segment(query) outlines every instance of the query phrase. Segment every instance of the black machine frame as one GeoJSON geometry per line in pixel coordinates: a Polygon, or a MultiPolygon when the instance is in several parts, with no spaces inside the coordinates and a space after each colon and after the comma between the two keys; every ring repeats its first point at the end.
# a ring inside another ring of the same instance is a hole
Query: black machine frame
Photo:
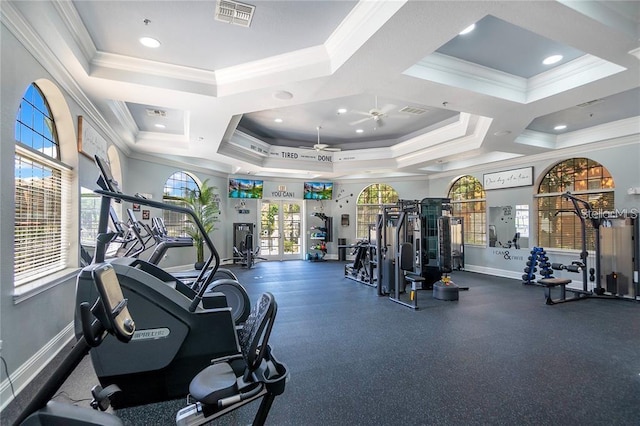
{"type": "MultiPolygon", "coordinates": [[[[574,195],[567,191],[562,196],[571,202],[573,207],[572,212],[579,218],[582,238],[581,251],[579,255],[580,261],[568,266],[552,263],[552,269],[561,270],[568,270],[574,272],[580,272],[582,276],[582,289],[569,288],[565,287],[571,283],[572,279],[555,278],[550,276],[541,279],[535,284],[545,287],[546,304],[551,305],[574,301],[584,300],[590,298],[614,299],[640,302],[640,281],[636,277],[633,298],[626,297],[615,294],[608,294],[602,283],[600,275],[601,266],[600,259],[601,244],[600,229],[604,219],[597,214],[589,202],[574,195]],[[595,236],[595,268],[589,268],[588,263],[589,253],[587,249],[587,221],[594,228],[595,236]],[[560,297],[555,299],[551,297],[551,290],[554,286],[560,288],[560,297]],[[588,290],[588,282],[596,282],[593,290],[588,290]],[[573,297],[566,298],[566,291],[572,292],[573,297]]],[[[635,218],[633,231],[637,251],[638,249],[639,226],[637,217],[635,218]]],[[[640,259],[636,252],[634,259],[634,268],[636,272],[640,270],[640,259]]]]}
{"type": "MultiPolygon", "coordinates": [[[[462,218],[454,218],[450,215],[450,198],[425,198],[421,200],[399,200],[395,205],[385,206],[382,213],[378,215],[375,231],[376,235],[376,287],[378,296],[387,296],[394,302],[413,309],[417,309],[417,290],[431,290],[436,283],[453,270],[453,258],[451,246],[451,220],[455,219],[455,224],[462,224],[462,218]],[[406,293],[405,287],[411,285],[408,301],[400,295],[406,293]]],[[[462,253],[458,253],[460,263],[462,253]]]]}

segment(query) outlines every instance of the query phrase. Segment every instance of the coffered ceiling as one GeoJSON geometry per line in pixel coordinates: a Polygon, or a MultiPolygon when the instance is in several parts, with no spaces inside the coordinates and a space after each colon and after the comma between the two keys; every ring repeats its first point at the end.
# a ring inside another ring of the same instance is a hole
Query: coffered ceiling
{"type": "Polygon", "coordinates": [[[150,157],[218,172],[287,177],[355,178],[374,175],[411,176],[445,172],[574,147],[585,146],[640,133],[640,1],[534,2],[494,1],[254,1],[245,6],[223,1],[223,11],[215,1],[2,1],[2,22],[49,68],[107,137],[131,156],[150,157]],[[216,20],[216,13],[236,13],[241,25],[216,20]],[[145,35],[160,42],[157,48],[144,47],[138,40],[145,35]],[[553,54],[563,58],[547,66],[542,61],[553,54]],[[473,31],[459,34],[474,23],[473,31]]]}

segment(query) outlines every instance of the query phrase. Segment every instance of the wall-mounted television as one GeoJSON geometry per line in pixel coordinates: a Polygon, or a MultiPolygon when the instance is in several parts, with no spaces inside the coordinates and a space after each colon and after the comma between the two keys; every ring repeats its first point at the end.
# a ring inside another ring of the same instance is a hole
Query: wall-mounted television
{"type": "Polygon", "coordinates": [[[333,182],[304,182],[303,198],[311,200],[332,200],[333,182]]]}
{"type": "Polygon", "coordinates": [[[262,180],[244,179],[229,178],[229,185],[228,198],[244,198],[261,199],[263,195],[263,189],[264,185],[262,180]]]}

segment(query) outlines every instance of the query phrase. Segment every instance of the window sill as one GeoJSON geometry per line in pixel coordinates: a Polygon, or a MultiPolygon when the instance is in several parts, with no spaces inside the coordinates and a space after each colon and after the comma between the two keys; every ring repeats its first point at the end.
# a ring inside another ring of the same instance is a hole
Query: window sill
{"type": "Polygon", "coordinates": [[[13,295],[13,303],[16,304],[20,303],[48,290],[76,276],[79,272],[79,268],[67,268],[63,270],[42,278],[33,281],[27,284],[22,285],[14,290],[13,295]]]}

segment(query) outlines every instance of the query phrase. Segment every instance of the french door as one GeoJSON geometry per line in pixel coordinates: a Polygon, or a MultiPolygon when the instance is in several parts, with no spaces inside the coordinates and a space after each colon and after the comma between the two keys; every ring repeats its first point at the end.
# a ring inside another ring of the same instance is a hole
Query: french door
{"type": "Polygon", "coordinates": [[[270,260],[282,260],[303,259],[302,244],[302,204],[294,201],[278,200],[262,200],[260,208],[261,212],[260,219],[260,251],[259,256],[264,257],[270,260]]]}

